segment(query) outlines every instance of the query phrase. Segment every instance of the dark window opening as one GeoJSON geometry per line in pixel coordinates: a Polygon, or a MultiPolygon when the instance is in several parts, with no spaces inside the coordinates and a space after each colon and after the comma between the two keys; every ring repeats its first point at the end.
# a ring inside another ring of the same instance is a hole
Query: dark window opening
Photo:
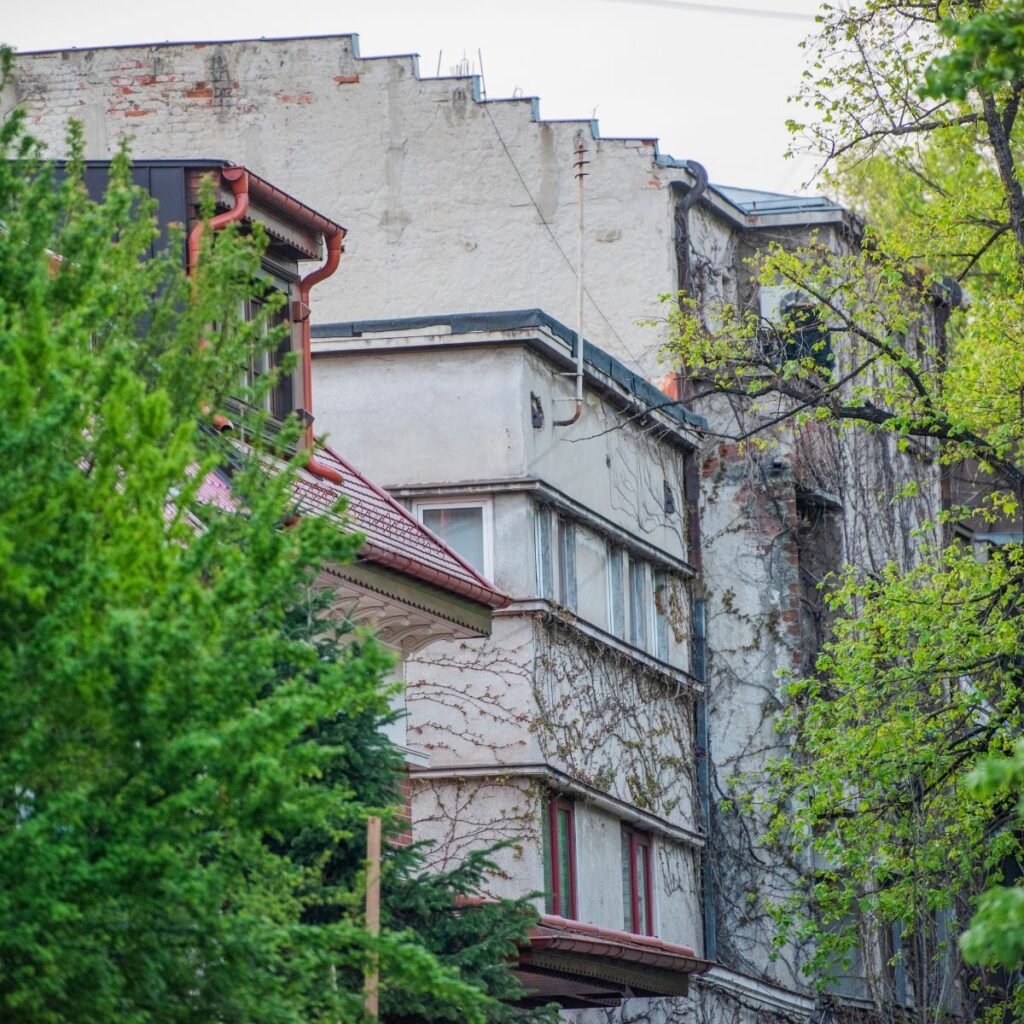
{"type": "MultiPolygon", "coordinates": [[[[275,348],[268,347],[262,339],[256,344],[246,369],[247,398],[278,419],[283,419],[292,413],[295,409],[293,376],[291,372],[280,373],[275,384],[267,390],[261,389],[261,378],[270,373],[279,371],[292,350],[291,336],[285,336],[275,348]]],[[[265,318],[264,329],[267,334],[289,323],[286,303],[265,318]]],[[[263,299],[253,298],[245,302],[245,318],[248,323],[266,316],[263,299]]]]}
{"type": "Polygon", "coordinates": [[[807,303],[792,303],[783,307],[783,327],[781,334],[783,349],[782,356],[787,361],[794,360],[811,359],[823,370],[831,372],[834,362],[830,339],[830,331],[825,325],[819,309],[814,305],[807,303]]]}

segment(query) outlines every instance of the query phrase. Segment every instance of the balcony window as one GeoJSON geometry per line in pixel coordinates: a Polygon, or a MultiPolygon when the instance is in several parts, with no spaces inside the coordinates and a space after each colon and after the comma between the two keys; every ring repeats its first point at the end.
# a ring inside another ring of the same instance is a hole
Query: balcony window
{"type": "Polygon", "coordinates": [[[609,606],[608,613],[609,631],[617,637],[625,639],[625,616],[623,566],[623,549],[609,544],[607,551],[608,583],[608,600],[609,606]]]}
{"type": "Polygon", "coordinates": [[[625,930],[642,935],[654,935],[650,838],[646,834],[624,828],[621,837],[623,906],[625,930]]]}
{"type": "Polygon", "coordinates": [[[654,574],[654,603],[653,614],[655,653],[658,658],[664,661],[669,661],[669,622],[670,600],[671,594],[668,574],[661,570],[656,570],[654,574]]]}
{"type": "Polygon", "coordinates": [[[551,600],[554,596],[552,559],[551,522],[551,511],[545,507],[536,507],[535,513],[536,566],[537,580],[537,596],[551,600]]]}
{"type": "Polygon", "coordinates": [[[576,545],[576,534],[574,521],[564,518],[559,518],[558,527],[559,575],[559,603],[568,610],[575,612],[577,608],[576,545]]]}
{"type": "Polygon", "coordinates": [[[542,835],[545,902],[546,912],[575,920],[577,915],[574,818],[572,802],[552,795],[544,801],[542,812],[542,835]]]}
{"type": "Polygon", "coordinates": [[[639,648],[645,648],[647,641],[647,620],[648,614],[646,596],[646,564],[631,557],[629,561],[629,588],[630,610],[629,637],[630,643],[639,648]]]}

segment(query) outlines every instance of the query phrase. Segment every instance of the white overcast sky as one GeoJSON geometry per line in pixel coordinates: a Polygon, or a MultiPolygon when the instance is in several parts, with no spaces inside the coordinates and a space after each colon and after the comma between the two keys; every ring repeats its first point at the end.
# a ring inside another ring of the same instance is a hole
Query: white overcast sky
{"type": "Polygon", "coordinates": [[[465,57],[478,73],[482,64],[488,97],[539,96],[542,118],[597,117],[604,136],[658,137],[662,152],[703,162],[715,183],[786,192],[800,192],[816,166],[811,159],[785,160],[787,99],[799,86],[804,57],[798,43],[813,30],[818,0],[707,0],[691,4],[667,0],[423,0],[251,0],[224,3],[203,0],[4,0],[0,40],[20,51],[163,41],[183,41],[358,32],[363,56],[418,52],[421,75],[447,74],[465,57]]]}

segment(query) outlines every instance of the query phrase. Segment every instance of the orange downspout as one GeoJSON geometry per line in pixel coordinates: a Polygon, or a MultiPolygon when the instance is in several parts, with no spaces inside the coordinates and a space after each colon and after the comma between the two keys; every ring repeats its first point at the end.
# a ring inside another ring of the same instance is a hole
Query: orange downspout
{"type": "Polygon", "coordinates": [[[228,167],[221,170],[222,177],[226,180],[235,199],[235,204],[230,210],[211,218],[208,222],[200,220],[191,230],[188,240],[188,276],[194,276],[197,266],[200,252],[202,236],[207,223],[211,231],[215,232],[230,224],[241,220],[249,210],[249,175],[244,167],[228,167]]]}
{"type": "MultiPolygon", "coordinates": [[[[326,238],[327,254],[324,264],[299,281],[299,303],[302,329],[303,399],[306,411],[312,417],[312,387],[310,315],[309,298],[312,287],[333,274],[339,265],[343,250],[344,228],[339,228],[326,238]]],[[[339,484],[343,479],[337,471],[315,460],[311,455],[307,464],[308,471],[339,484]]],[[[312,452],[314,440],[312,418],[311,417],[306,429],[306,446],[312,452]]]]}

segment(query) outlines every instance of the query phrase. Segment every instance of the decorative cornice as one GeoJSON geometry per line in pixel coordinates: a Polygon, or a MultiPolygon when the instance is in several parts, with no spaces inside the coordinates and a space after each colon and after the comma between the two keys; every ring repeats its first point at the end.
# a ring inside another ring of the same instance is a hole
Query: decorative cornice
{"type": "Polygon", "coordinates": [[[331,575],[330,584],[334,591],[334,599],[331,606],[334,613],[358,625],[372,629],[381,642],[399,651],[405,656],[410,656],[431,643],[479,637],[489,632],[489,623],[473,624],[461,620],[467,617],[447,606],[455,602],[425,600],[415,586],[408,585],[399,577],[373,566],[356,565],[332,565],[326,571],[331,575]]]}
{"type": "Polygon", "coordinates": [[[763,981],[729,969],[720,965],[716,965],[697,980],[699,984],[723,990],[742,999],[756,1002],[764,1006],[799,1018],[808,1019],[814,1014],[817,1005],[815,998],[773,983],[763,981]]]}

